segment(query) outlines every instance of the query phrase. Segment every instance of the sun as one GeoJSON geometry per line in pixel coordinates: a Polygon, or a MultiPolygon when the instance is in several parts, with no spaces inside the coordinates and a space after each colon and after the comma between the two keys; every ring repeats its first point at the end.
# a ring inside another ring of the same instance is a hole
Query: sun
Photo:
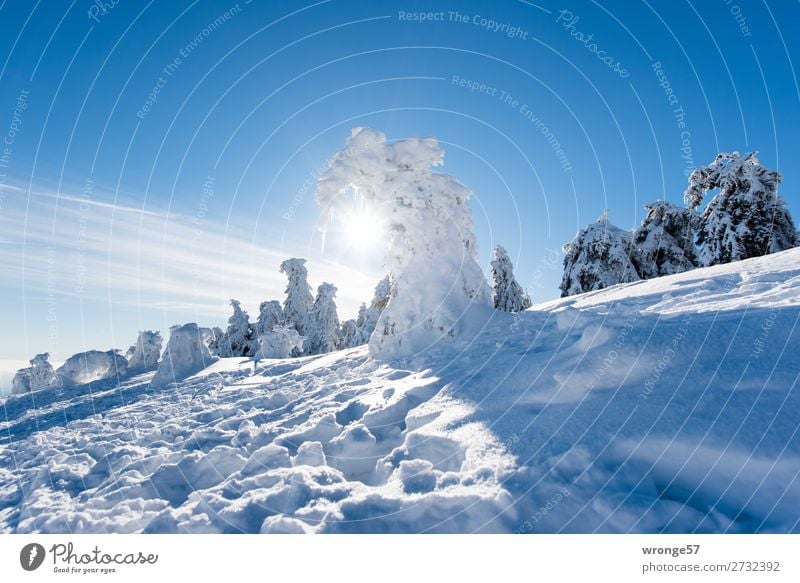
{"type": "Polygon", "coordinates": [[[375,244],[380,241],[383,228],[381,219],[373,212],[367,208],[364,207],[355,209],[344,217],[343,224],[343,230],[346,241],[350,246],[362,249],[371,247],[375,244]]]}

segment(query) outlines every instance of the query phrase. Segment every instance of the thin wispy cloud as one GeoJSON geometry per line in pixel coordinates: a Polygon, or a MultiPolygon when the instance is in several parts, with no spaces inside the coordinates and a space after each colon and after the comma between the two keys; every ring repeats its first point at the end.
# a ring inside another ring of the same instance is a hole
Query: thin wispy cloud
{"type": "MultiPolygon", "coordinates": [[[[33,295],[42,294],[107,302],[111,304],[185,313],[196,319],[225,317],[228,312],[228,300],[235,296],[256,317],[259,302],[268,299],[282,299],[287,280],[279,271],[280,262],[290,256],[302,255],[303,245],[281,240],[280,233],[264,234],[265,243],[258,243],[243,236],[244,229],[160,210],[138,208],[134,205],[65,194],[37,191],[29,198],[21,196],[9,197],[0,215],[3,242],[0,246],[0,268],[4,274],[2,285],[33,295]]],[[[380,274],[366,274],[324,258],[315,258],[308,263],[312,286],[324,280],[335,283],[340,289],[337,299],[343,318],[353,315],[362,301],[367,301],[380,274]]]]}
{"type": "MultiPolygon", "coordinates": [[[[57,201],[72,202],[93,207],[109,209],[115,212],[141,214],[152,216],[160,216],[159,213],[147,210],[143,208],[139,208],[118,203],[107,202],[84,197],[73,196],[68,194],[39,191],[31,191],[31,195],[35,197],[42,197],[57,201]]],[[[14,189],[19,192],[26,192],[22,189],[17,187],[14,189]]]]}

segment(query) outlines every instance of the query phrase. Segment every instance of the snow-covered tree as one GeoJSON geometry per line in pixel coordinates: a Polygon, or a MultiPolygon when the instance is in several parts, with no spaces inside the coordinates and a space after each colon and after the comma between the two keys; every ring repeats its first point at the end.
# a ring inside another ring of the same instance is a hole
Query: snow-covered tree
{"type": "Polygon", "coordinates": [[[162,386],[174,381],[183,379],[205,368],[217,360],[210,352],[203,337],[203,333],[196,323],[191,323],[181,326],[175,326],[171,328],[170,338],[158,369],[151,382],[152,386],[162,386]]]}
{"type": "Polygon", "coordinates": [[[128,361],[116,350],[103,351],[92,350],[76,354],[67,359],[62,366],[56,370],[57,381],[66,386],[72,386],[86,384],[91,382],[121,377],[127,374],[128,361]]]}
{"type": "MultiPolygon", "coordinates": [[[[358,319],[347,319],[349,320],[342,321],[337,336],[337,349],[341,349],[354,347],[362,343],[357,342],[358,331],[358,319]]],[[[362,303],[359,312],[359,316],[366,310],[366,305],[362,303]]]]}
{"type": "Polygon", "coordinates": [[[258,349],[254,327],[250,324],[248,314],[241,308],[239,300],[231,299],[230,303],[233,309],[233,313],[228,321],[228,326],[224,335],[219,344],[216,355],[223,357],[254,356],[258,349]]]}
{"type": "Polygon", "coordinates": [[[17,370],[12,380],[12,394],[24,394],[32,391],[29,366],[18,370],[17,370]]]}
{"type": "Polygon", "coordinates": [[[288,283],[286,290],[286,298],[284,302],[282,319],[285,324],[294,327],[301,335],[304,333],[303,326],[304,319],[314,302],[312,291],[307,281],[308,273],[305,266],[306,260],[299,258],[291,258],[282,262],[279,270],[287,275],[288,283]]]}
{"type": "Polygon", "coordinates": [[[152,331],[147,330],[140,331],[136,343],[130,347],[126,356],[128,360],[128,372],[133,373],[139,373],[156,369],[160,358],[163,341],[162,337],[158,331],[152,331]]]}
{"type": "Polygon", "coordinates": [[[388,304],[391,293],[391,279],[387,274],[377,285],[374,292],[374,296],[369,305],[361,304],[357,318],[343,322],[340,331],[340,348],[350,348],[368,343],[370,338],[376,327],[381,314],[388,304]]]}
{"type": "Polygon", "coordinates": [[[264,334],[272,332],[274,327],[283,323],[283,311],[280,302],[273,300],[261,302],[259,310],[259,316],[255,327],[256,335],[259,337],[264,334]]]}
{"type": "Polygon", "coordinates": [[[519,312],[532,306],[530,297],[514,278],[513,265],[504,247],[497,245],[494,251],[494,259],[491,263],[491,267],[494,292],[493,296],[495,309],[510,312],[519,312]]]}
{"type": "Polygon", "coordinates": [[[683,272],[695,268],[698,260],[694,243],[697,216],[692,210],[678,206],[666,201],[657,201],[646,205],[647,215],[633,234],[634,253],[632,258],[640,278],[647,279],[683,272]]]}
{"type": "Polygon", "coordinates": [[[705,266],[719,264],[773,253],[797,246],[799,242],[797,232],[785,202],[777,193],[777,187],[783,178],[779,172],[765,168],[759,163],[756,151],[743,156],[738,152],[719,154],[711,164],[698,168],[691,174],[685,196],[687,203],[692,210],[699,207],[706,193],[711,190],[719,190],[706,207],[700,219],[697,242],[700,249],[699,255],[700,263],[705,266]]]}
{"type": "Polygon", "coordinates": [[[312,307],[306,315],[303,322],[303,326],[307,340],[305,348],[305,354],[320,354],[330,352],[337,348],[339,325],[339,320],[334,299],[337,289],[334,285],[327,283],[322,283],[318,288],[317,296],[312,307]]]}
{"type": "Polygon", "coordinates": [[[210,328],[206,327],[201,327],[200,330],[203,341],[206,345],[211,353],[215,355],[218,350],[219,346],[224,336],[224,331],[218,325],[210,328]]]}
{"type": "Polygon", "coordinates": [[[294,353],[302,353],[305,338],[298,333],[295,328],[287,326],[275,325],[272,330],[261,334],[259,337],[260,348],[255,358],[262,359],[275,359],[288,358],[294,353]]]}
{"type": "Polygon", "coordinates": [[[392,278],[392,302],[381,312],[377,327],[370,340],[371,354],[387,357],[409,355],[424,349],[440,339],[454,336],[476,320],[465,315],[468,310],[485,311],[491,304],[491,293],[477,261],[471,211],[468,202],[471,192],[451,176],[433,172],[431,168],[442,164],[444,152],[434,138],[411,138],[388,143],[384,134],[368,128],[359,127],[353,129],[343,149],[330,160],[328,169],[320,176],[317,184],[316,199],[323,209],[322,225],[333,219],[336,210],[351,207],[353,194],[363,200],[364,206],[380,219],[384,233],[389,241],[389,252],[386,263],[392,278]]]}
{"type": "Polygon", "coordinates": [[[49,353],[36,354],[29,362],[31,366],[18,370],[12,380],[12,394],[20,394],[40,390],[48,387],[52,385],[55,379],[56,375],[52,366],[49,362],[49,353]]]}
{"type": "Polygon", "coordinates": [[[606,210],[596,222],[588,225],[581,230],[570,244],[565,245],[564,272],[560,288],[562,297],[605,288],[615,284],[632,282],[640,279],[631,260],[631,256],[633,251],[631,233],[618,228],[609,222],[606,210]]]}

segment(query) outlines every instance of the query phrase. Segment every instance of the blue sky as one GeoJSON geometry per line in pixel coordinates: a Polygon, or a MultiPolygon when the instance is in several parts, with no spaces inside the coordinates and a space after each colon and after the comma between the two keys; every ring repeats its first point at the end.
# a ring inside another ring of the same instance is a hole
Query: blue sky
{"type": "Polygon", "coordinates": [[[260,299],[282,299],[284,280],[277,267],[285,256],[307,256],[312,285],[325,280],[338,284],[340,316],[351,317],[382,274],[380,245],[358,250],[333,232],[323,248],[315,224],[320,212],[313,199],[313,176],[343,143],[352,126],[369,125],[393,138],[436,135],[447,151],[444,168],[474,191],[473,208],[482,264],[487,265],[493,245],[504,244],[515,262],[518,278],[538,302],[556,297],[561,273],[560,248],[607,207],[613,223],[631,229],[643,216],[642,204],[658,198],[681,202],[688,170],[726,150],[758,150],[764,164],[784,172],[783,196],[798,215],[800,127],[800,94],[794,67],[799,42],[791,27],[800,15],[800,6],[787,2],[520,2],[354,2],[105,2],[44,2],[0,2],[0,136],[11,139],[0,150],[0,299],[4,308],[0,358],[15,363],[47,350],[58,360],[85,349],[127,348],[140,328],[167,330],[175,322],[224,323],[229,297],[239,298],[253,317],[260,299]]]}

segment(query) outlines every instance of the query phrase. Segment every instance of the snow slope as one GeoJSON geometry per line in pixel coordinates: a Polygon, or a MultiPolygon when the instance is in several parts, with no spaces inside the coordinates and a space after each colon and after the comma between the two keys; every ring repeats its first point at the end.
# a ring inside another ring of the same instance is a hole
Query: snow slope
{"type": "Polygon", "coordinates": [[[111,381],[4,398],[0,439],[0,530],[14,532],[783,532],[800,530],[800,398],[796,383],[800,374],[800,248],[774,255],[601,290],[540,305],[519,314],[495,312],[475,337],[428,350],[424,357],[386,363],[371,360],[363,347],[315,357],[270,361],[226,358],[182,382],[157,389],[149,387],[150,372],[128,379],[118,386],[111,381]]]}

